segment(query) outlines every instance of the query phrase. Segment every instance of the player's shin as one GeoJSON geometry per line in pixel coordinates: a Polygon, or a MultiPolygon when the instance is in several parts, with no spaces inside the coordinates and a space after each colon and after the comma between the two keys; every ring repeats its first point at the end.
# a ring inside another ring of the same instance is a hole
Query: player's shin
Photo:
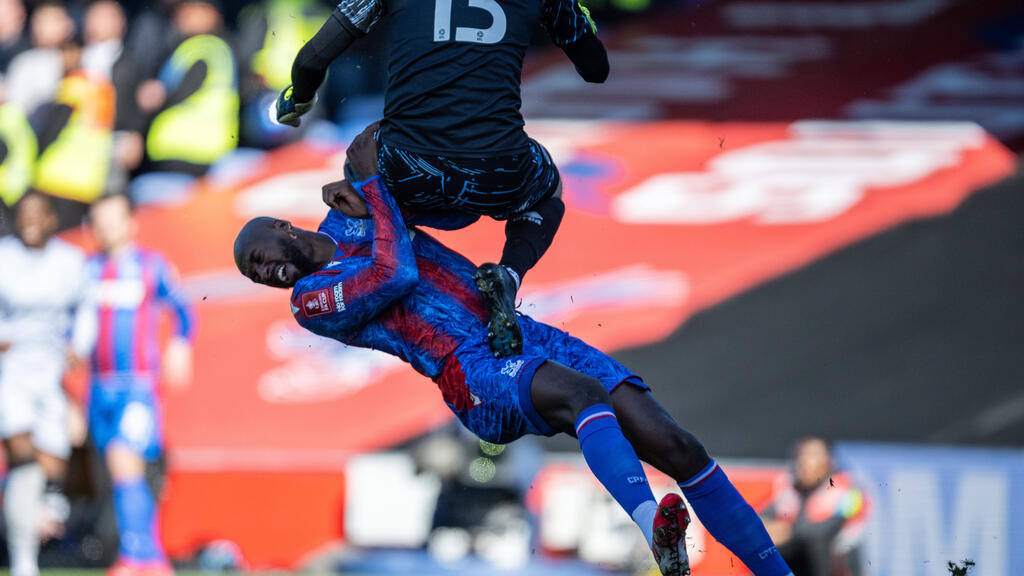
{"type": "Polygon", "coordinates": [[[115,480],[113,490],[120,542],[119,555],[123,561],[145,564],[165,562],[165,556],[157,535],[157,509],[154,497],[144,478],[140,476],[131,478],[115,480]]]}
{"type": "Polygon", "coordinates": [[[755,576],[791,576],[792,572],[776,549],[761,520],[754,510],[741,496],[718,465],[713,460],[704,469],[693,477],[679,484],[693,511],[711,535],[742,560],[755,576]]]}
{"type": "Polygon", "coordinates": [[[642,531],[649,546],[651,545],[654,516],[657,510],[657,504],[648,483],[643,467],[632,446],[623,434],[612,408],[605,404],[595,404],[581,411],[575,422],[576,434],[586,462],[595,476],[626,512],[630,514],[642,531]]]}
{"type": "Polygon", "coordinates": [[[564,215],[565,206],[561,198],[551,197],[539,203],[530,211],[513,216],[506,223],[506,241],[500,263],[514,273],[517,281],[517,290],[522,278],[529,269],[533,268],[551,245],[564,215]]]}
{"type": "Polygon", "coordinates": [[[4,517],[7,527],[7,538],[12,576],[35,576],[38,572],[38,557],[39,537],[37,529],[38,510],[41,503],[46,481],[42,467],[33,460],[32,462],[14,466],[9,470],[4,495],[4,517]]]}

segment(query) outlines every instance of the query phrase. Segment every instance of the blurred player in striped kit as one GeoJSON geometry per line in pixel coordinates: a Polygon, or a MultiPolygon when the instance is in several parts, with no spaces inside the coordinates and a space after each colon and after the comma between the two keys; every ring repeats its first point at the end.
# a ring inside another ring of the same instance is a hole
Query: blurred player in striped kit
{"type": "Polygon", "coordinates": [[[92,230],[101,251],[88,260],[88,272],[95,290],[98,324],[98,335],[92,359],[92,381],[89,410],[89,426],[93,440],[104,457],[112,479],[120,542],[118,560],[108,573],[119,576],[171,574],[157,531],[157,508],[154,496],[145,480],[146,462],[157,458],[163,449],[160,404],[157,389],[161,374],[168,385],[178,388],[187,385],[191,377],[194,324],[191,306],[180,291],[173,268],[159,254],[136,247],[133,242],[135,226],[127,196],[116,195],[100,199],[92,207],[90,213],[92,230]],[[165,308],[174,312],[176,330],[164,353],[161,367],[158,331],[160,314],[165,308]]]}
{"type": "Polygon", "coordinates": [[[12,576],[35,576],[38,572],[38,540],[59,535],[68,510],[67,502],[58,491],[65,475],[70,446],[67,425],[67,401],[61,385],[65,367],[88,355],[95,333],[94,315],[88,306],[84,256],[77,248],[53,237],[58,227],[57,216],[49,197],[31,191],[21,199],[14,209],[14,235],[0,239],[0,411],[0,429],[7,460],[8,472],[4,496],[4,514],[12,576]],[[69,345],[68,333],[73,328],[73,338],[69,345]]]}

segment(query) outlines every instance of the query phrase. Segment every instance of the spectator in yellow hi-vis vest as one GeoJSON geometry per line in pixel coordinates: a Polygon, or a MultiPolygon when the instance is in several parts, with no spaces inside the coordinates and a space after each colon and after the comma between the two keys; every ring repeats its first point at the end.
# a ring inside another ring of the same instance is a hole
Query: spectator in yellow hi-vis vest
{"type": "Polygon", "coordinates": [[[174,23],[183,38],[162,68],[159,78],[142,84],[137,93],[138,103],[143,110],[155,114],[149,127],[146,142],[146,151],[150,170],[176,172],[197,176],[203,174],[213,163],[238,147],[239,102],[235,56],[227,42],[218,35],[222,28],[222,19],[217,6],[212,2],[188,0],[175,7],[174,23]]]}
{"type": "MultiPolygon", "coordinates": [[[[18,106],[4,102],[0,95],[0,201],[8,208],[12,207],[22,196],[30,185],[37,153],[37,140],[25,114],[18,106]]],[[[0,217],[0,234],[4,233],[4,218],[0,217]]]]}

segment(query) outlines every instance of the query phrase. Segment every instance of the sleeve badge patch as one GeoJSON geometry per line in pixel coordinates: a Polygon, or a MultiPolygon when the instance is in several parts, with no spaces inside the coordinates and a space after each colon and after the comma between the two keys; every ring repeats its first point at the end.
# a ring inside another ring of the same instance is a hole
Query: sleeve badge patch
{"type": "Polygon", "coordinates": [[[334,304],[334,297],[330,288],[325,288],[311,292],[302,294],[301,299],[302,308],[304,315],[308,318],[330,313],[335,311],[334,304]]]}

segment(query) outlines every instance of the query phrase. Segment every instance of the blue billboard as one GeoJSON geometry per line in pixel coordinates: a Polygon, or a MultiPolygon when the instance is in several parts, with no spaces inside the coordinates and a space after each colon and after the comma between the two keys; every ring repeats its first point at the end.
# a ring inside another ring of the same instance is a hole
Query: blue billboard
{"type": "Polygon", "coordinates": [[[1024,451],[878,444],[843,443],[836,445],[836,454],[841,465],[855,476],[870,499],[871,513],[865,536],[864,575],[869,576],[949,576],[957,571],[950,567],[969,567],[968,576],[1019,576],[1024,574],[1024,451]]]}

